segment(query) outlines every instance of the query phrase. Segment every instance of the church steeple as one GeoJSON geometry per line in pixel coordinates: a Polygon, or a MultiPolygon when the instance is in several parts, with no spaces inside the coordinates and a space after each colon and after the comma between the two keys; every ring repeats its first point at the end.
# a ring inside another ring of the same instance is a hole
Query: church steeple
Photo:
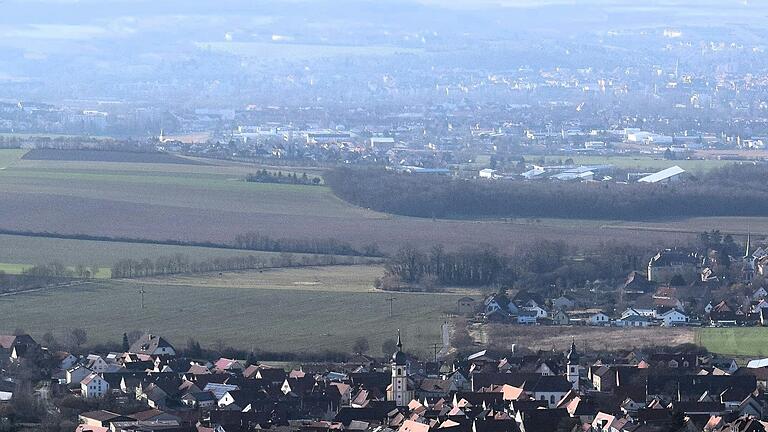
{"type": "Polygon", "coordinates": [[[567,373],[566,373],[568,381],[571,383],[573,390],[579,390],[579,355],[576,349],[575,342],[574,338],[572,338],[572,343],[566,357],[567,359],[567,373]]]}
{"type": "Polygon", "coordinates": [[[400,330],[398,329],[397,347],[397,351],[392,355],[392,363],[396,365],[405,365],[407,361],[407,357],[403,351],[403,345],[401,339],[400,330]]]}
{"type": "Polygon", "coordinates": [[[407,368],[408,360],[407,356],[403,351],[403,346],[399,329],[398,328],[397,351],[392,355],[391,362],[391,383],[387,390],[387,399],[396,402],[396,406],[405,406],[414,398],[414,392],[409,383],[407,368]]]}
{"type": "Polygon", "coordinates": [[[751,241],[751,233],[749,229],[748,230],[745,252],[744,258],[748,258],[750,257],[751,241]]]}

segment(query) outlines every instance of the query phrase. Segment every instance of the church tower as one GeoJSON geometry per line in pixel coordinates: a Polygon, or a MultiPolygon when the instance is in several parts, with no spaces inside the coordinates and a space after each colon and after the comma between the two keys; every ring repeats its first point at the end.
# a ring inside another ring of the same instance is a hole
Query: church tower
{"type": "Polygon", "coordinates": [[[575,342],[572,338],[572,343],[570,349],[567,354],[567,379],[572,385],[573,390],[579,390],[579,355],[575,346],[575,342]]]}
{"type": "Polygon", "coordinates": [[[387,399],[396,402],[396,406],[407,406],[414,397],[414,391],[408,386],[407,365],[407,356],[402,350],[402,343],[399,329],[398,331],[397,350],[392,356],[391,363],[391,383],[387,391],[387,399]]]}

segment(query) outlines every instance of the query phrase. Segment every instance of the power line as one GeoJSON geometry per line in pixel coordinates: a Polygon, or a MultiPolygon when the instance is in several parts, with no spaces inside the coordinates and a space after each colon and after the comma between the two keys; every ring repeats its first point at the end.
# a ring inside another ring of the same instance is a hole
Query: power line
{"type": "Polygon", "coordinates": [[[395,297],[391,297],[386,299],[389,303],[389,317],[391,318],[393,315],[393,303],[396,299],[395,297]]]}
{"type": "Polygon", "coordinates": [[[145,291],[143,287],[141,287],[139,291],[139,292],[141,296],[141,309],[143,310],[145,307],[144,295],[146,291],[145,291]]]}

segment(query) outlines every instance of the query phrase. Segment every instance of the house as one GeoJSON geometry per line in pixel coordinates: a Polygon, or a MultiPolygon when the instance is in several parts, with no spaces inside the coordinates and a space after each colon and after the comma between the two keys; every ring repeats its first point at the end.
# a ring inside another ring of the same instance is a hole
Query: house
{"type": "Polygon", "coordinates": [[[641,308],[631,307],[633,308],[628,308],[622,313],[621,317],[622,319],[626,318],[630,316],[641,316],[649,318],[656,318],[656,310],[649,308],[641,308]]]}
{"type": "Polygon", "coordinates": [[[163,338],[159,336],[150,334],[149,333],[144,335],[131,346],[129,350],[130,353],[140,354],[144,354],[152,356],[175,356],[177,351],[163,338]]]}
{"type": "Polygon", "coordinates": [[[78,419],[81,424],[88,426],[108,428],[112,422],[123,421],[128,421],[133,420],[129,417],[105,410],[98,410],[96,411],[84,412],[78,416],[78,419]]]}
{"type": "Polygon", "coordinates": [[[24,355],[27,351],[39,349],[39,346],[30,335],[22,334],[20,335],[0,335],[0,364],[8,360],[15,361],[20,357],[24,355]]]}
{"type": "Polygon", "coordinates": [[[484,308],[483,310],[486,315],[499,311],[510,314],[515,315],[518,313],[518,309],[516,305],[508,299],[505,295],[499,294],[494,294],[487,297],[484,301],[484,308]]]}
{"type": "Polygon", "coordinates": [[[714,307],[714,304],[713,306],[711,301],[707,303],[707,304],[703,309],[706,314],[709,314],[714,307]]]}
{"type": "Polygon", "coordinates": [[[465,315],[474,314],[476,309],[476,303],[474,299],[470,297],[464,297],[458,298],[457,305],[457,313],[460,315],[465,315]]]}
{"type": "Polygon", "coordinates": [[[539,379],[531,383],[527,382],[522,386],[525,390],[533,394],[534,399],[542,401],[546,401],[550,408],[554,408],[557,404],[568,392],[572,390],[572,385],[564,376],[541,376],[539,379]]]}
{"type": "Polygon", "coordinates": [[[646,327],[651,324],[651,320],[649,317],[640,315],[629,315],[615,321],[615,325],[622,327],[646,327]]]}
{"type": "Polygon", "coordinates": [[[562,309],[557,309],[554,313],[552,317],[552,323],[555,325],[570,325],[570,318],[566,312],[562,309]]]}
{"type": "Polygon", "coordinates": [[[689,317],[685,314],[681,312],[676,309],[671,309],[660,315],[659,317],[662,321],[664,326],[668,327],[678,325],[683,325],[689,322],[689,317]]]}
{"type": "Polygon", "coordinates": [[[535,311],[521,310],[520,311],[517,317],[517,324],[537,324],[537,314],[535,311]]]}
{"type": "Polygon", "coordinates": [[[100,356],[93,354],[89,354],[86,358],[85,367],[95,373],[100,374],[108,371],[109,366],[105,360],[100,356]]]}
{"type": "Polygon", "coordinates": [[[548,316],[548,312],[544,309],[537,305],[533,305],[535,306],[527,306],[522,308],[522,310],[529,312],[534,312],[536,315],[537,319],[540,318],[545,318],[548,316]]]}
{"type": "Polygon", "coordinates": [[[487,168],[485,169],[480,170],[478,174],[479,178],[488,179],[495,179],[499,177],[500,177],[497,170],[487,168]]]}
{"type": "Polygon", "coordinates": [[[576,304],[575,300],[565,295],[558,296],[560,297],[552,299],[552,308],[556,310],[565,310],[573,308],[576,304]]]}
{"type": "Polygon", "coordinates": [[[82,365],[76,365],[66,371],[66,378],[67,384],[79,384],[88,376],[93,372],[84,366],[82,365]]]}
{"type": "Polygon", "coordinates": [[[666,249],[657,253],[649,262],[647,272],[648,281],[660,283],[669,283],[678,275],[685,283],[698,280],[700,276],[701,258],[696,252],[687,252],[674,248],[676,249],[666,249]]]}
{"type": "Polygon", "coordinates": [[[80,382],[82,398],[100,398],[105,396],[109,390],[109,386],[108,382],[98,375],[94,373],[92,373],[80,382]]]}
{"type": "Polygon", "coordinates": [[[213,369],[214,373],[233,373],[242,374],[245,368],[242,363],[235,359],[219,358],[214,364],[213,369]]]}
{"type": "Polygon", "coordinates": [[[768,295],[768,291],[763,287],[759,287],[752,295],[752,299],[756,301],[757,300],[765,299],[768,295]]]}
{"type": "Polygon", "coordinates": [[[16,383],[9,380],[4,379],[0,379],[0,402],[7,402],[11,400],[16,387],[16,383]]]}
{"type": "Polygon", "coordinates": [[[733,374],[737,371],[739,367],[734,358],[715,358],[710,361],[710,365],[718,368],[724,371],[729,374],[733,374]]]}
{"type": "Polygon", "coordinates": [[[214,396],[211,392],[196,392],[188,393],[181,398],[181,402],[185,405],[194,408],[207,409],[211,409],[215,407],[217,402],[214,396]]]}
{"type": "Polygon", "coordinates": [[[590,316],[588,320],[589,325],[601,326],[605,326],[610,325],[610,317],[601,311],[590,316]]]}

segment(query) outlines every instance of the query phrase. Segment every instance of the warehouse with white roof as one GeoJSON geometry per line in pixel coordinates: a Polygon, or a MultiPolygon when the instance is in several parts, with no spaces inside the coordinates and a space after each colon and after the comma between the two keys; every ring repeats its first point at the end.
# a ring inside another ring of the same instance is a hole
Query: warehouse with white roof
{"type": "Polygon", "coordinates": [[[674,166],[652,174],[648,175],[637,180],[640,183],[662,183],[674,181],[681,179],[683,175],[687,173],[685,170],[678,166],[674,166]]]}

